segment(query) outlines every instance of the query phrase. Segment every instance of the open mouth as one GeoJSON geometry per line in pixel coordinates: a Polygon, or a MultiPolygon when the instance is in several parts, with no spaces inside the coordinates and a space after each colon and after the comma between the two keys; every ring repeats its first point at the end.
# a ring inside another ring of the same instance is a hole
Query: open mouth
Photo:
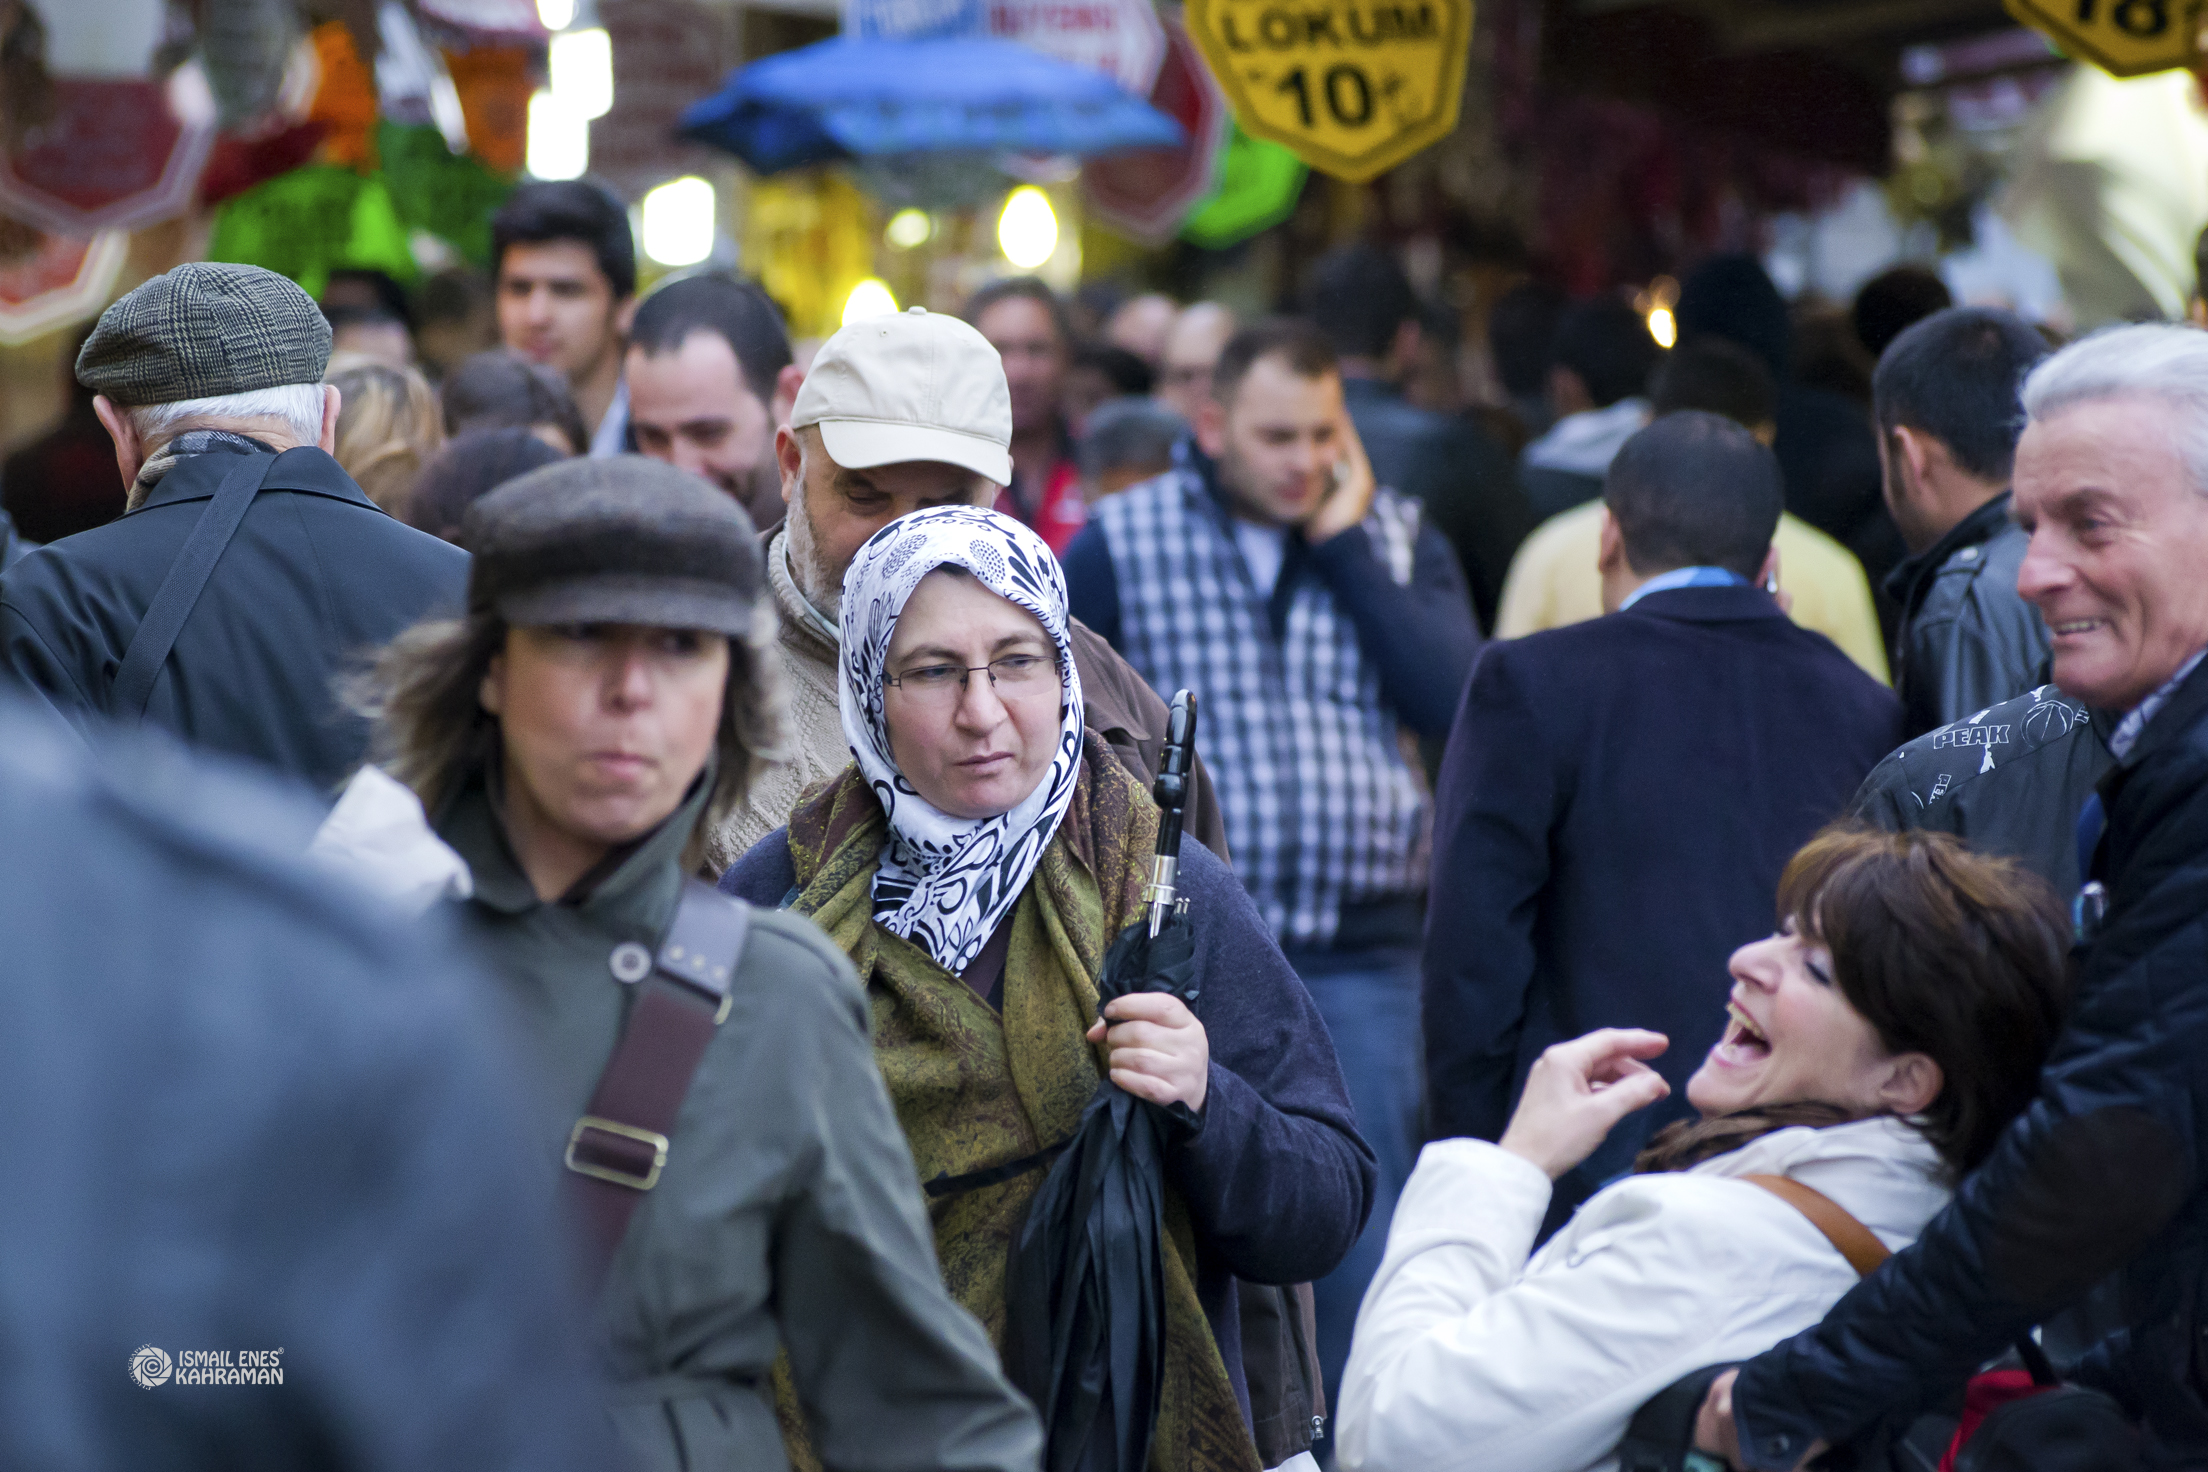
{"type": "Polygon", "coordinates": [[[1731,1019],[1725,1033],[1713,1051],[1720,1061],[1735,1066],[1749,1066],[1767,1059],[1771,1050],[1769,1041],[1737,1003],[1728,1002],[1728,1011],[1731,1019]]]}
{"type": "Polygon", "coordinates": [[[2081,635],[2102,627],[2105,621],[2097,618],[2060,621],[2051,625],[2051,632],[2058,637],[2081,635]]]}

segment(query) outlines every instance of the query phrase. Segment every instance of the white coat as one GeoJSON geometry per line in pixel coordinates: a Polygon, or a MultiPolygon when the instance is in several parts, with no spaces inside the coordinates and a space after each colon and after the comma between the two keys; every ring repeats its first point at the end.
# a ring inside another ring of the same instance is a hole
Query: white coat
{"type": "Polygon", "coordinates": [[[1552,1185],[1537,1167],[1486,1142],[1459,1138],[1426,1146],[1395,1210],[1384,1259],[1363,1301],[1338,1399],[1339,1460],[1346,1472],[1604,1472],[1635,1410],[1679,1377],[1708,1365],[1747,1358],[1818,1322],[1858,1278],[1838,1251],[1798,1209],[1739,1175],[1787,1175],[1826,1195],[1896,1250],[1910,1243],[1949,1197],[1938,1156],[1913,1127],[1885,1117],[1826,1128],[1782,1129],[1687,1171],[1627,1177],[1602,1189],[1528,1262],[1552,1185]]]}

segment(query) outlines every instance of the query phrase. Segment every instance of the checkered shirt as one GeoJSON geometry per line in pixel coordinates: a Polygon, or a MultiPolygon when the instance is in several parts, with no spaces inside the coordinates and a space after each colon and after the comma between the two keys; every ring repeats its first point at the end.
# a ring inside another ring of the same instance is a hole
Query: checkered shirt
{"type": "MultiPolygon", "coordinates": [[[[1106,538],[1118,587],[1124,657],[1159,692],[1190,688],[1201,699],[1199,746],[1218,792],[1238,874],[1274,933],[1286,944],[1323,945],[1333,941],[1345,903],[1393,899],[1422,891],[1427,864],[1429,810],[1422,780],[1406,760],[1394,712],[1381,699],[1378,671],[1360,647],[1354,623],[1321,579],[1304,575],[1294,587],[1283,639],[1274,638],[1267,603],[1243,559],[1225,514],[1195,468],[1186,465],[1098,502],[1090,511],[1106,538]]],[[[1397,583],[1409,584],[1419,523],[1418,503],[1382,487],[1362,528],[1397,583]]]]}

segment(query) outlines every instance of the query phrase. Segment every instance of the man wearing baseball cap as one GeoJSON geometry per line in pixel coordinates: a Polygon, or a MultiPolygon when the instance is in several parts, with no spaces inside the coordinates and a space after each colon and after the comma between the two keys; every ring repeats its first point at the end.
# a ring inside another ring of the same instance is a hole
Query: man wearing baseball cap
{"type": "MultiPolygon", "coordinates": [[[[961,319],[915,309],[847,324],[822,345],[774,442],[788,518],[766,547],[767,582],[780,617],[777,642],[790,704],[787,758],[756,779],[745,802],[712,836],[709,865],[721,870],[784,822],[804,788],[841,771],[850,758],[838,707],[838,619],[845,572],[858,548],[890,519],[944,503],[990,506],[1011,475],[1011,400],[999,353],[961,319]]],[[[1146,784],[1154,775],[1165,732],[1166,706],[1104,640],[1076,622],[1069,633],[1084,692],[1084,719],[1146,784]]],[[[1207,777],[1202,771],[1188,821],[1197,838],[1224,854],[1224,829],[1207,777]]]]}
{"type": "Polygon", "coordinates": [[[340,394],[321,382],[330,350],[331,328],[311,299],[291,280],[254,266],[191,262],[144,283],[108,307],[78,356],[76,370],[113,442],[128,501],[119,520],[46,545],[0,575],[0,667],[81,730],[104,722],[160,725],[204,747],[260,761],[326,792],[361,763],[367,723],[339,709],[333,687],[349,657],[383,643],[430,611],[459,608],[467,580],[467,555],[384,514],[332,458],[340,394]]]}

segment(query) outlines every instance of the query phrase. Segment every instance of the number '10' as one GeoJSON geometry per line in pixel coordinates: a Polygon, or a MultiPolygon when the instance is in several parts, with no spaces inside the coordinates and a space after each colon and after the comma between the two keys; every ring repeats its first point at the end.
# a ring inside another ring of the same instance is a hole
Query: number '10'
{"type": "MultiPolygon", "coordinates": [[[[2118,29],[2133,37],[2148,38],[2160,36],[2169,30],[2168,0],[2119,0],[2109,12],[2109,18],[2118,29]]],[[[2093,24],[2099,15],[2101,0],[2077,0],[2076,17],[2079,24],[2093,24]]]]}
{"type": "MultiPolygon", "coordinates": [[[[1344,127],[1359,127],[1369,122],[1372,114],[1371,86],[1361,68],[1346,63],[1333,66],[1324,75],[1322,87],[1325,105],[1334,122],[1344,127]]],[[[1298,67],[1288,73],[1275,91],[1294,94],[1299,110],[1301,124],[1308,129],[1315,121],[1306,69],[1298,67]]],[[[2080,4],[2091,5],[2097,0],[2080,0],[2080,4]]],[[[2125,0],[2125,3],[2143,3],[2143,0],[2125,0]]]]}

